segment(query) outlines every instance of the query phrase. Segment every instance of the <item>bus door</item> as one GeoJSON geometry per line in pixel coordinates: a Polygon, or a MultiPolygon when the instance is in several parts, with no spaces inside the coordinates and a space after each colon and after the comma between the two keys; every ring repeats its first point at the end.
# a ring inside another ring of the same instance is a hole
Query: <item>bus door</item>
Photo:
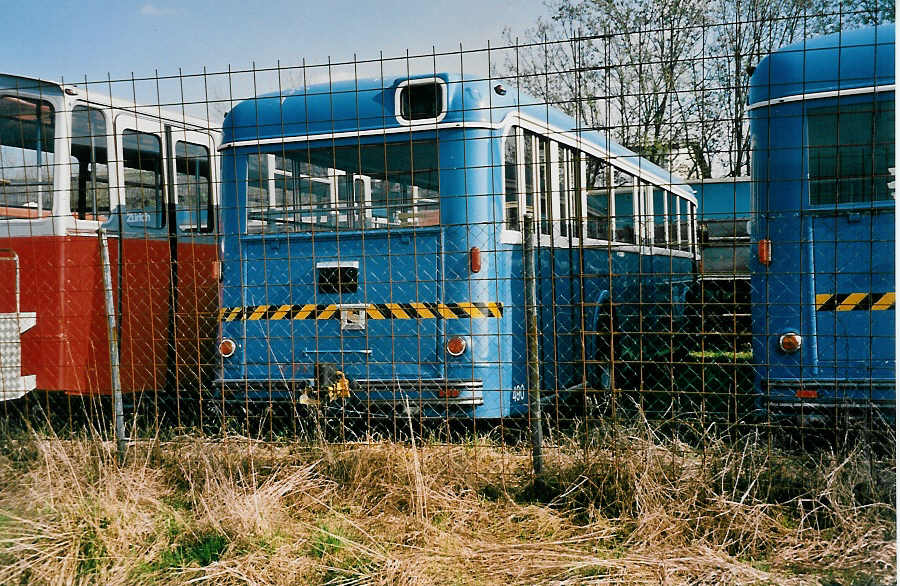
{"type": "Polygon", "coordinates": [[[168,143],[174,156],[168,158],[167,176],[173,177],[174,209],[168,228],[169,237],[174,243],[171,276],[174,295],[173,305],[176,309],[174,329],[177,389],[197,389],[199,384],[211,381],[215,374],[216,359],[213,353],[217,330],[218,286],[216,240],[217,221],[215,187],[218,183],[215,161],[215,142],[208,133],[167,127],[168,143]]]}
{"type": "Polygon", "coordinates": [[[133,392],[165,388],[172,333],[172,255],[169,238],[170,218],[167,195],[169,180],[165,158],[168,152],[165,129],[161,121],[142,117],[133,113],[122,113],[115,118],[120,203],[116,216],[109,226],[120,234],[118,246],[110,248],[113,271],[119,275],[117,292],[121,319],[121,373],[123,389],[133,392]]]}

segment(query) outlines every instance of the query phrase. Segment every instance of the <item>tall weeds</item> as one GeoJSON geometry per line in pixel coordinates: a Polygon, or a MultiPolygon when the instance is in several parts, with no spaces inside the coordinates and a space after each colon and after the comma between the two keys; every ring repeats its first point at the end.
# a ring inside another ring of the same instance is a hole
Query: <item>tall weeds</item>
{"type": "Polygon", "coordinates": [[[34,435],[4,438],[0,453],[0,583],[280,583],[381,584],[786,583],[879,583],[895,573],[895,472],[891,455],[878,455],[862,444],[840,451],[789,452],[771,448],[758,436],[734,441],[707,436],[695,445],[663,436],[644,424],[591,430],[547,450],[540,492],[529,473],[530,453],[476,437],[466,444],[406,444],[372,441],[355,444],[271,444],[235,437],[214,441],[194,436],[134,444],[125,463],[116,463],[114,443],[90,436],[70,439],[34,435]]]}

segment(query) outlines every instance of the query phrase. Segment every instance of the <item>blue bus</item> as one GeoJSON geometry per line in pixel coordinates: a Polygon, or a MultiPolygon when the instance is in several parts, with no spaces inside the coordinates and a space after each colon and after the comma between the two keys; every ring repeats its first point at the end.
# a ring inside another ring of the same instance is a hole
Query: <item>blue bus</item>
{"type": "Polygon", "coordinates": [[[825,36],[785,47],[762,59],[751,78],[749,114],[752,143],[753,210],[751,259],[756,383],[762,407],[770,413],[786,414],[807,422],[839,415],[892,413],[895,402],[895,293],[894,248],[895,204],[892,180],[895,153],[894,94],[894,26],[886,25],[825,36]]]}
{"type": "Polygon", "coordinates": [[[220,389],[234,401],[284,401],[351,406],[366,414],[412,412],[425,417],[497,418],[528,412],[523,249],[523,221],[533,217],[541,385],[546,401],[618,385],[615,370],[634,372],[642,361],[672,362],[672,338],[682,322],[685,296],[696,270],[696,198],[683,180],[595,132],[579,130],[575,120],[494,81],[442,73],[388,80],[349,80],[257,97],[237,104],[225,117],[222,150],[222,307],[220,311],[223,366],[220,389]]]}

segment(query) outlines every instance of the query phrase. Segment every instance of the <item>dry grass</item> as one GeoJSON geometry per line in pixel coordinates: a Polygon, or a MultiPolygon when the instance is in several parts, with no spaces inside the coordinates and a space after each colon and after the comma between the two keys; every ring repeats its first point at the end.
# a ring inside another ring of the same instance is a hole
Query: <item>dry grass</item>
{"type": "Polygon", "coordinates": [[[740,442],[706,441],[702,450],[659,436],[647,426],[599,431],[547,451],[547,475],[537,484],[529,474],[529,452],[478,440],[465,445],[413,445],[379,442],[335,446],[263,443],[238,437],[215,441],[194,437],[132,445],[125,465],[116,464],[112,444],[93,438],[65,439],[31,436],[6,439],[0,451],[0,584],[56,583],[377,584],[659,584],[803,584],[832,583],[880,584],[892,580],[895,570],[895,473],[892,456],[876,456],[859,446],[841,453],[791,454],[769,449],[751,437],[740,442]]]}

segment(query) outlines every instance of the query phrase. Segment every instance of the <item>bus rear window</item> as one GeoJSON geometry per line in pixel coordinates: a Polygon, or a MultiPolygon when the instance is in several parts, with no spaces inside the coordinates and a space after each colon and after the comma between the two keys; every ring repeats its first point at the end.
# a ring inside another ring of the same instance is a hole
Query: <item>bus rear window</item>
{"type": "Polygon", "coordinates": [[[894,105],[891,100],[848,105],[844,104],[823,108],[811,108],[807,115],[809,151],[809,176],[810,204],[815,205],[829,205],[891,200],[888,184],[892,177],[889,170],[894,164],[894,105]]]}
{"type": "Polygon", "coordinates": [[[247,228],[249,232],[278,231],[299,232],[349,230],[365,230],[433,226],[439,224],[439,203],[437,142],[424,141],[314,148],[304,145],[294,149],[282,149],[278,153],[249,155],[247,186],[248,199],[247,228]]]}

